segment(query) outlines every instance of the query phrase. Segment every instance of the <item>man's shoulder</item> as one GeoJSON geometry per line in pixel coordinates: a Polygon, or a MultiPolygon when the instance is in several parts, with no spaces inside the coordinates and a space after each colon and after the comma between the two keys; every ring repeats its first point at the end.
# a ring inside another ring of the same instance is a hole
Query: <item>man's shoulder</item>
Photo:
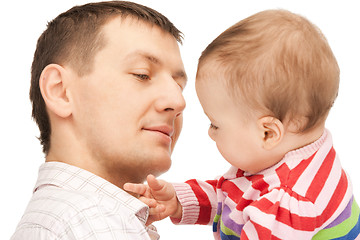
{"type": "Polygon", "coordinates": [[[41,208],[41,213],[51,212],[57,216],[67,217],[71,217],[72,214],[75,214],[80,211],[99,204],[99,195],[93,193],[81,191],[70,190],[57,187],[53,186],[49,186],[42,189],[36,191],[30,201],[28,208],[36,210],[40,210],[41,208]]]}
{"type": "Polygon", "coordinates": [[[133,221],[135,216],[128,208],[118,201],[100,193],[81,191],[74,191],[53,186],[47,186],[42,189],[37,190],[30,201],[26,210],[18,226],[18,229],[25,228],[36,228],[39,230],[51,232],[53,234],[59,236],[67,232],[75,226],[84,224],[81,221],[87,221],[91,222],[93,220],[100,224],[101,220],[109,217],[117,220],[119,224],[123,222],[127,223],[133,221]]]}

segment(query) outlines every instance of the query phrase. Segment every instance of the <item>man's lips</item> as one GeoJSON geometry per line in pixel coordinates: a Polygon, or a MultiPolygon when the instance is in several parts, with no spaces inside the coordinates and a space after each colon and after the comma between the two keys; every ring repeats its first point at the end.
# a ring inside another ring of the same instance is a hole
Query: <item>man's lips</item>
{"type": "Polygon", "coordinates": [[[170,137],[172,137],[172,136],[174,132],[174,128],[168,125],[158,125],[160,126],[156,126],[144,127],[143,130],[158,132],[159,132],[170,137]]]}

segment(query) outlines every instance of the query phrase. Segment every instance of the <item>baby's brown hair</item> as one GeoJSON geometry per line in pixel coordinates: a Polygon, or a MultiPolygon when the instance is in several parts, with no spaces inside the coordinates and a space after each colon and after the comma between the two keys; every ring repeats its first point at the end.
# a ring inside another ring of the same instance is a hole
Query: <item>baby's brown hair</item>
{"type": "Polygon", "coordinates": [[[273,116],[281,121],[289,121],[297,123],[299,132],[304,132],[324,122],[338,94],[339,80],[339,67],[331,49],[326,39],[319,29],[305,18],[285,10],[267,10],[253,15],[237,23],[218,36],[203,52],[199,60],[197,80],[204,79],[209,69],[205,66],[211,64],[211,72],[215,73],[217,79],[224,79],[229,93],[235,101],[247,104],[247,106],[273,116]]]}

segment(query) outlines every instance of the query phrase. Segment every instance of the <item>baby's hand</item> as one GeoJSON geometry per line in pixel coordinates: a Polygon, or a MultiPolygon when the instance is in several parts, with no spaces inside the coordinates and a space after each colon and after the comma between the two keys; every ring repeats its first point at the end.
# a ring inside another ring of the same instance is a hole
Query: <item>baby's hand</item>
{"type": "Polygon", "coordinates": [[[169,216],[175,218],[181,218],[182,214],[182,208],[177,198],[175,190],[172,184],[162,180],[158,180],[152,175],[148,175],[147,180],[148,185],[142,184],[138,184],[128,183],[124,184],[124,190],[132,192],[140,195],[139,199],[150,207],[149,216],[147,223],[147,225],[151,224],[152,222],[161,220],[169,216]]]}

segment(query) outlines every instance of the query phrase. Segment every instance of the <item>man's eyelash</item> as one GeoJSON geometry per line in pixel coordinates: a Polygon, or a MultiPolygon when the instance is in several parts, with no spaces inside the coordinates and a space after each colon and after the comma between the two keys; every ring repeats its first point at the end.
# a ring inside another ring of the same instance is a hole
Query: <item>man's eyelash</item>
{"type": "Polygon", "coordinates": [[[150,78],[148,75],[144,74],[133,74],[133,75],[141,80],[149,80],[150,78]]]}
{"type": "Polygon", "coordinates": [[[210,124],[210,128],[216,130],[219,128],[211,123],[210,124]]]}

